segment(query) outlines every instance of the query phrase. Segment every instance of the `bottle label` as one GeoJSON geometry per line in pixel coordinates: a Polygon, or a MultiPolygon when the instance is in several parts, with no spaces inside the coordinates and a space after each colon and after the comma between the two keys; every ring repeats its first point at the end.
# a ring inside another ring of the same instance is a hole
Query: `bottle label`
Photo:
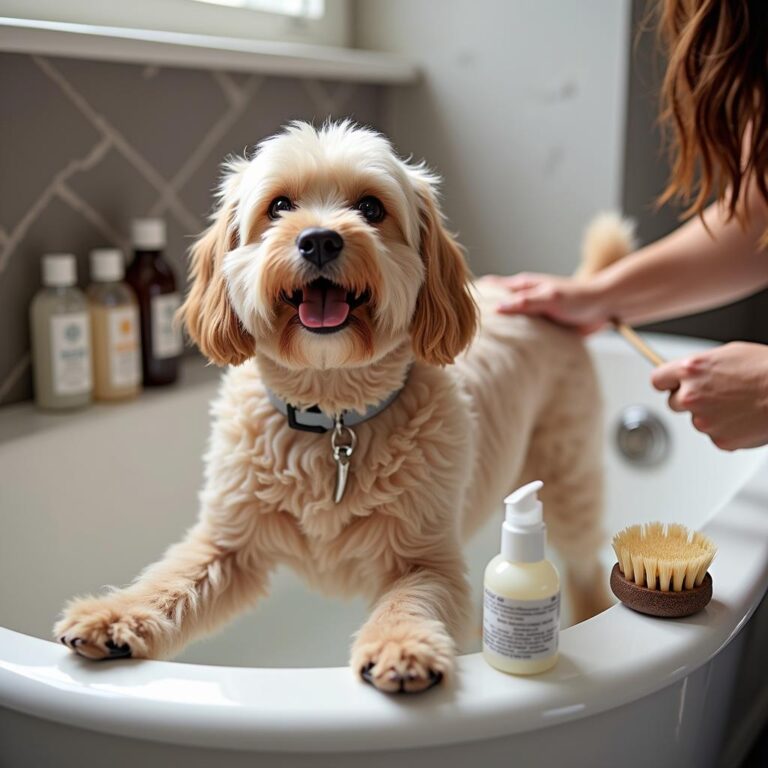
{"type": "Polygon", "coordinates": [[[560,593],[538,600],[521,600],[506,598],[485,587],[484,592],[483,633],[483,646],[489,650],[506,658],[517,660],[538,660],[552,656],[557,652],[560,620],[560,593]]]}
{"type": "Polygon", "coordinates": [[[174,318],[176,311],[180,305],[180,296],[177,292],[151,297],[152,346],[152,356],[157,359],[164,359],[178,356],[182,350],[182,340],[181,331],[174,322],[174,318]]]}
{"type": "Polygon", "coordinates": [[[92,390],[92,382],[89,317],[87,312],[72,313],[55,315],[50,318],[53,392],[59,396],[86,394],[92,390]]]}
{"type": "Polygon", "coordinates": [[[108,337],[109,373],[111,386],[117,388],[135,388],[141,380],[141,373],[139,339],[139,321],[138,308],[134,306],[127,306],[109,310],[108,316],[108,337]]]}

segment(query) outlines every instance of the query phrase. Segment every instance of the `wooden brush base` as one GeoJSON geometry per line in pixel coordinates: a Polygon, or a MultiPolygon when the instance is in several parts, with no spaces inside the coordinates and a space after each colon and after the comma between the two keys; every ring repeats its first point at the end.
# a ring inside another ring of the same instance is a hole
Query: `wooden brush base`
{"type": "Polygon", "coordinates": [[[611,571],[610,586],[615,596],[628,607],[640,613],[665,618],[679,618],[691,615],[701,610],[710,602],[712,595],[712,579],[708,571],[700,586],[678,592],[663,592],[656,589],[652,590],[627,580],[620,571],[619,565],[617,562],[611,571]]]}

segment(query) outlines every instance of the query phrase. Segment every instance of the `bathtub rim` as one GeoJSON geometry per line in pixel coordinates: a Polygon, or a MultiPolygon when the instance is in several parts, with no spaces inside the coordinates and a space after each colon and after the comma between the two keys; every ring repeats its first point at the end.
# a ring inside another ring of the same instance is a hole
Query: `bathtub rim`
{"type": "MultiPolygon", "coordinates": [[[[488,667],[478,653],[459,657],[457,684],[414,698],[388,697],[355,680],[348,668],[265,669],[208,666],[156,661],[129,661],[98,665],[77,658],[59,644],[0,627],[0,705],[38,717],[71,726],[140,739],[213,748],[282,752],[326,752],[425,747],[512,735],[594,715],[655,693],[710,661],[743,627],[759,603],[768,581],[768,515],[759,508],[768,501],[768,449],[757,449],[763,452],[747,481],[702,526],[721,546],[711,572],[715,581],[715,601],[705,614],[674,621],[657,620],[616,605],[594,619],[561,632],[561,661],[552,671],[534,679],[510,678],[488,667]],[[108,705],[119,699],[119,710],[108,705]]],[[[653,337],[658,347],[670,349],[669,339],[653,337]]],[[[597,346],[614,349],[610,338],[597,346]]],[[[678,340],[690,350],[692,340],[678,340]]]]}

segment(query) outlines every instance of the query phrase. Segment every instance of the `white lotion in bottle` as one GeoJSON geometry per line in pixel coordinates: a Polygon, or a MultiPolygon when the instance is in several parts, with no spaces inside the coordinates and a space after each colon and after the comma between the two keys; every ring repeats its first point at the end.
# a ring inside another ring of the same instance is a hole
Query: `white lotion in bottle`
{"type": "Polygon", "coordinates": [[[560,617],[560,579],[554,565],[544,558],[545,530],[542,504],[536,495],[543,486],[542,481],[534,481],[516,491],[505,499],[506,509],[505,520],[502,526],[501,553],[490,561],[485,571],[483,623],[483,655],[487,662],[503,672],[522,675],[536,674],[552,668],[557,661],[560,617]]]}

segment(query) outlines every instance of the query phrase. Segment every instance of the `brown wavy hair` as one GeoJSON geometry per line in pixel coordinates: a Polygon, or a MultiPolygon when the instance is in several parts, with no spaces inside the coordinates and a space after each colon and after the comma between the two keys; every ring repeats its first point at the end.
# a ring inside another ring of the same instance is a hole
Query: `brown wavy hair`
{"type": "Polygon", "coordinates": [[[657,7],[660,37],[667,57],[667,68],[662,87],[662,123],[666,127],[672,167],[671,177],[659,202],[679,199],[687,206],[684,216],[701,213],[713,195],[727,206],[729,215],[743,221],[747,214],[744,206],[739,208],[747,184],[753,177],[760,196],[768,204],[768,5],[767,0],[661,0],[657,7]]]}

